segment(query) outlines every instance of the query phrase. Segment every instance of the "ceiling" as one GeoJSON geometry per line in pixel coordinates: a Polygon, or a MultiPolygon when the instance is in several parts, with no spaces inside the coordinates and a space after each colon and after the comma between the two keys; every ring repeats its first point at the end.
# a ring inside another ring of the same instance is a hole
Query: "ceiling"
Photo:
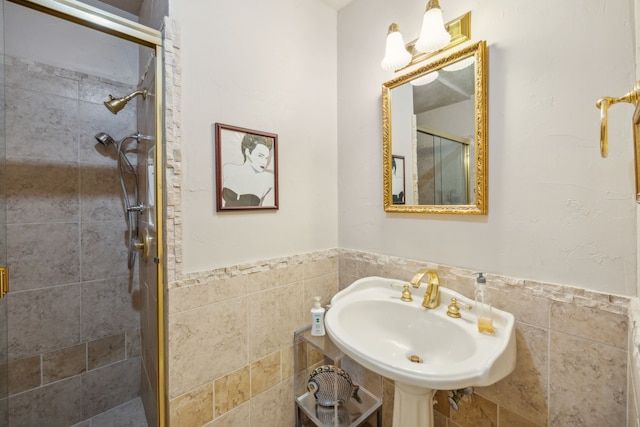
{"type": "MultiPolygon", "coordinates": [[[[104,3],[117,8],[125,11],[134,15],[138,16],[143,2],[145,0],[100,0],[104,3]]],[[[336,10],[339,10],[348,4],[353,0],[320,0],[331,7],[336,10]]]]}

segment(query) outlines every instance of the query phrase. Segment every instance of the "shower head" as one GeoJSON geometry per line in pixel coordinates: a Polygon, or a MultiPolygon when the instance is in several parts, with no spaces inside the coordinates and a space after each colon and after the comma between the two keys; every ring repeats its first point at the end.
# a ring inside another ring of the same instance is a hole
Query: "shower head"
{"type": "Polygon", "coordinates": [[[105,146],[116,143],[115,142],[115,141],[111,136],[104,132],[99,133],[95,135],[96,140],[105,146]]]}
{"type": "Polygon", "coordinates": [[[121,98],[114,98],[110,93],[109,100],[104,102],[104,105],[114,114],[116,114],[126,106],[128,102],[136,96],[142,95],[143,99],[146,99],[147,92],[147,89],[139,90],[121,98]]]}

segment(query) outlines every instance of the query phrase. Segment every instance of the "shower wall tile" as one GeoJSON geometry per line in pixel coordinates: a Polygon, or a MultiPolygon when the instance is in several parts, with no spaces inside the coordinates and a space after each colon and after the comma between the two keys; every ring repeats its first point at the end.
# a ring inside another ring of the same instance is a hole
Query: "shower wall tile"
{"type": "Polygon", "coordinates": [[[78,161],[78,119],[78,100],[58,96],[11,88],[5,88],[6,92],[7,156],[30,157],[44,159],[68,161],[78,161]]]}
{"type": "Polygon", "coordinates": [[[86,344],[83,343],[76,346],[53,352],[47,353],[42,356],[42,365],[43,385],[80,374],[86,371],[86,357],[87,353],[86,348],[86,344]]]}
{"type": "MultiPolygon", "coordinates": [[[[135,112],[131,107],[114,116],[102,104],[110,92],[117,96],[133,90],[130,84],[119,84],[84,74],[17,58],[5,58],[7,62],[7,91],[0,93],[4,105],[6,100],[6,138],[0,141],[10,157],[8,180],[11,205],[0,210],[2,217],[8,211],[10,227],[0,247],[6,247],[12,278],[12,291],[9,316],[11,358],[23,368],[11,371],[21,373],[19,386],[24,395],[39,396],[33,392],[55,389],[59,399],[75,403],[79,386],[68,395],[59,378],[80,373],[71,379],[87,376],[87,361],[97,371],[106,370],[127,356],[137,361],[137,367],[125,377],[139,381],[142,375],[139,358],[141,351],[138,314],[140,294],[127,288],[126,224],[123,215],[114,147],[105,147],[95,139],[95,134],[105,131],[117,139],[136,131],[135,112]],[[54,383],[40,387],[40,377],[54,383]],[[101,290],[95,285],[99,280],[107,283],[101,290]],[[86,287],[81,287],[80,280],[90,280],[86,287]],[[108,331],[97,331],[101,323],[108,331]],[[91,346],[91,354],[87,360],[87,346],[91,346]]],[[[73,422],[68,420],[57,421],[53,412],[43,421],[35,415],[28,415],[23,424],[20,404],[12,418],[20,419],[16,425],[71,425],[83,420],[81,406],[73,422]]],[[[95,386],[96,390],[120,387],[118,383],[127,384],[117,375],[102,374],[102,378],[117,383],[95,386]]],[[[93,407],[101,407],[119,399],[96,402],[93,407]]],[[[0,126],[4,131],[5,122],[2,114],[0,126]]],[[[135,149],[137,145],[133,141],[128,147],[135,149]]],[[[100,375],[92,372],[90,379],[100,375]]]]}
{"type": "Polygon", "coordinates": [[[77,223],[55,223],[53,224],[11,224],[7,226],[7,250],[8,266],[11,272],[12,290],[19,291],[77,282],[80,278],[78,238],[79,232],[77,223]]]}
{"type": "Polygon", "coordinates": [[[80,375],[72,378],[47,385],[9,398],[9,425],[25,427],[67,427],[82,420],[82,383],[80,375]]]}
{"type": "Polygon", "coordinates": [[[10,395],[17,394],[30,389],[38,387],[41,385],[41,359],[40,355],[19,359],[9,362],[8,367],[8,391],[10,395]]]}
{"type": "Polygon", "coordinates": [[[92,341],[114,335],[122,334],[139,324],[139,313],[132,305],[132,298],[129,292],[128,277],[119,277],[111,279],[92,282],[82,284],[82,341],[92,341]]]}
{"type": "MultiPolygon", "coordinates": [[[[79,106],[78,124],[79,156],[80,161],[86,163],[112,165],[115,169],[116,153],[115,146],[105,146],[98,142],[95,137],[99,132],[104,132],[110,135],[114,140],[118,141],[136,132],[136,125],[135,110],[127,108],[114,115],[100,102],[96,103],[80,101],[79,106]]],[[[128,141],[123,148],[127,150],[136,150],[137,146],[135,141],[128,141]]],[[[102,95],[106,98],[106,93],[102,95]]]]}
{"type": "Polygon", "coordinates": [[[80,176],[81,188],[80,192],[82,200],[81,213],[82,221],[112,221],[116,219],[122,218],[121,222],[124,222],[124,216],[123,203],[120,196],[121,192],[118,172],[114,161],[114,165],[100,165],[83,163],[80,168],[81,173],[80,176]]]}
{"type": "Polygon", "coordinates": [[[47,65],[30,61],[28,62],[17,58],[6,56],[5,70],[5,83],[7,87],[23,89],[35,92],[44,93],[77,100],[79,92],[79,76],[69,75],[61,75],[60,69],[47,65]]]}
{"type": "Polygon", "coordinates": [[[68,285],[23,292],[9,293],[10,300],[9,305],[8,322],[10,326],[8,334],[9,340],[9,356],[10,360],[18,359],[40,353],[44,353],[70,347],[80,343],[80,285],[68,285]]]}
{"type": "Polygon", "coordinates": [[[6,182],[7,208],[7,224],[23,223],[77,222],[79,205],[79,171],[77,163],[67,162],[55,162],[15,157],[7,158],[7,178],[6,182]]]}
{"type": "MultiPolygon", "coordinates": [[[[80,80],[79,85],[78,97],[80,100],[102,105],[102,103],[109,100],[109,94],[116,98],[121,97],[130,93],[136,89],[134,85],[119,83],[97,77],[80,80]]],[[[102,106],[107,112],[106,107],[102,106]]],[[[117,115],[119,116],[122,111],[117,115]]]]}
{"type": "Polygon", "coordinates": [[[128,250],[126,245],[127,239],[127,229],[124,219],[99,222],[83,222],[81,228],[81,262],[82,280],[87,281],[124,276],[128,276],[127,259],[128,250]]]}
{"type": "Polygon", "coordinates": [[[109,409],[134,399],[140,392],[140,379],[141,359],[137,357],[88,372],[82,376],[82,384],[81,388],[83,397],[82,408],[83,417],[88,418],[96,415],[109,409]]]}
{"type": "Polygon", "coordinates": [[[129,358],[141,355],[141,335],[139,329],[134,329],[136,330],[131,330],[126,332],[126,338],[125,357],[129,358]]]}
{"type": "Polygon", "coordinates": [[[154,426],[158,424],[146,424],[145,413],[142,401],[140,398],[136,398],[136,399],[104,412],[92,418],[90,422],[90,427],[141,427],[154,426]]]}
{"type": "Polygon", "coordinates": [[[88,347],[87,359],[88,363],[88,369],[91,370],[117,362],[125,359],[125,334],[120,334],[89,342],[88,347]]]}

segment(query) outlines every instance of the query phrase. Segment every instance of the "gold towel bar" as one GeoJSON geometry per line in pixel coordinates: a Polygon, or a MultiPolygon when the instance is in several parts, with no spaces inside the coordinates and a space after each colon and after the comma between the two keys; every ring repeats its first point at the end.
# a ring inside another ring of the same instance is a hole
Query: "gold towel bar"
{"type": "Polygon", "coordinates": [[[608,154],[608,144],[607,121],[607,111],[610,106],[620,102],[624,102],[631,103],[637,106],[640,99],[640,81],[637,81],[632,90],[619,98],[614,98],[606,96],[597,100],[596,107],[600,109],[601,116],[600,125],[600,130],[601,134],[600,139],[600,145],[601,155],[604,159],[608,154]]]}

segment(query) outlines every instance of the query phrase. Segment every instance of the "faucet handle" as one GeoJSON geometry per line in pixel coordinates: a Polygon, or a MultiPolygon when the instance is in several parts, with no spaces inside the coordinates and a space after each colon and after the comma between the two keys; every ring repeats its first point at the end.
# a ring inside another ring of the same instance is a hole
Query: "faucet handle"
{"type": "Polygon", "coordinates": [[[459,305],[471,311],[472,307],[471,305],[460,302],[455,298],[451,298],[451,302],[447,310],[447,315],[454,318],[460,318],[461,316],[460,309],[459,305]]]}
{"type": "Polygon", "coordinates": [[[449,317],[456,318],[461,318],[461,315],[460,310],[457,304],[457,299],[455,298],[451,298],[451,302],[447,309],[447,313],[446,313],[449,317]]]}
{"type": "Polygon", "coordinates": [[[408,284],[405,284],[403,288],[401,300],[406,302],[410,302],[413,301],[412,295],[408,284]]]}
{"type": "Polygon", "coordinates": [[[410,290],[410,285],[408,284],[404,284],[404,285],[397,283],[393,283],[389,285],[393,288],[398,288],[402,287],[402,293],[401,300],[406,302],[410,302],[413,301],[412,294],[410,290]]]}

